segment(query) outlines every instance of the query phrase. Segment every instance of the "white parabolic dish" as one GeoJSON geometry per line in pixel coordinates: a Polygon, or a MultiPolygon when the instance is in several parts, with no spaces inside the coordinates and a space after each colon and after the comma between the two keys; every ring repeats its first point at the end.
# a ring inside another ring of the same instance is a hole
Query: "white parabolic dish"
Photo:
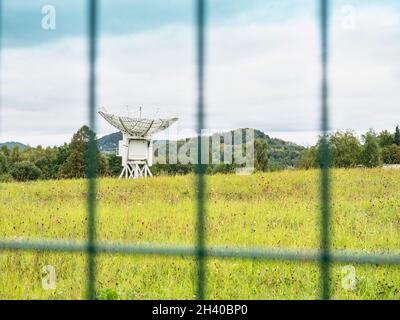
{"type": "Polygon", "coordinates": [[[162,119],[135,118],[123,116],[119,116],[111,114],[105,111],[99,111],[99,114],[108,122],[113,126],[118,129],[123,133],[133,137],[138,137],[143,138],[150,137],[154,134],[158,132],[162,131],[166,129],[179,119],[178,118],[162,119]]]}
{"type": "Polygon", "coordinates": [[[138,178],[152,176],[152,174],[149,168],[152,166],[153,158],[153,148],[152,135],[166,129],[179,119],[177,118],[163,119],[134,118],[123,116],[119,116],[109,113],[104,109],[98,112],[102,117],[114,127],[120,130],[123,134],[122,140],[119,142],[117,156],[122,157],[122,171],[119,178],[125,177],[126,179],[133,178],[138,178]]]}

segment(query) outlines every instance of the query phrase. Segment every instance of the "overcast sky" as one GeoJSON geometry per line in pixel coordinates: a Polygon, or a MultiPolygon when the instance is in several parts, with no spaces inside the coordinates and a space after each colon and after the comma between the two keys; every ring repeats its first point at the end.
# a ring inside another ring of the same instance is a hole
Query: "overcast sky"
{"type": "MultiPolygon", "coordinates": [[[[208,7],[206,90],[207,129],[215,130],[250,127],[259,129],[274,137],[279,137],[305,145],[315,143],[319,127],[319,39],[316,0],[213,0],[208,7]]],[[[2,99],[0,141],[18,141],[34,145],[58,145],[70,140],[73,133],[87,121],[87,52],[85,0],[4,0],[3,4],[5,17],[2,43],[1,80],[2,99]],[[42,7],[51,4],[56,8],[56,30],[42,29],[42,7]]],[[[101,8],[98,72],[98,107],[105,107],[112,111],[126,113],[127,104],[132,115],[142,106],[144,115],[178,116],[177,131],[194,129],[196,103],[194,33],[192,0],[103,0],[101,8]]],[[[389,0],[334,0],[332,5],[330,74],[331,94],[331,129],[352,129],[361,134],[370,128],[392,130],[400,121],[400,2],[389,0]]],[[[116,131],[99,116],[97,120],[98,136],[116,131]]]]}

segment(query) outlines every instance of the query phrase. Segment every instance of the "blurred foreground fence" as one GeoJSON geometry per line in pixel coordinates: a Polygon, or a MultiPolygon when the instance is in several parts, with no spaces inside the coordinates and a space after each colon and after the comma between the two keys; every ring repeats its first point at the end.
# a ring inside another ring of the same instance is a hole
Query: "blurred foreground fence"
{"type": "MultiPolygon", "coordinates": [[[[271,248],[259,249],[247,249],[207,247],[205,242],[206,228],[206,213],[205,208],[206,192],[205,166],[198,161],[196,172],[197,179],[195,184],[197,207],[197,240],[193,247],[150,246],[131,244],[98,243],[96,240],[96,142],[93,135],[89,143],[88,156],[90,160],[87,175],[87,241],[83,243],[79,242],[67,242],[53,241],[49,242],[31,241],[14,241],[0,240],[0,250],[46,251],[57,252],[83,252],[87,254],[87,282],[86,299],[96,299],[96,255],[103,254],[149,255],[164,256],[183,256],[194,257],[197,262],[197,278],[196,295],[197,299],[204,299],[207,280],[205,275],[207,258],[260,260],[271,261],[312,262],[320,264],[320,299],[329,299],[331,295],[330,286],[330,270],[332,263],[344,263],[386,265],[400,265],[400,255],[366,254],[355,252],[333,252],[330,248],[330,197],[329,148],[327,140],[322,137],[322,146],[320,190],[321,223],[320,228],[320,249],[315,251],[281,250],[271,248]]],[[[195,24],[197,63],[196,77],[197,81],[197,129],[199,133],[206,126],[206,115],[204,102],[206,34],[206,0],[193,0],[195,4],[195,24]]],[[[98,37],[98,15],[100,0],[81,0],[87,2],[88,26],[88,61],[89,71],[88,94],[88,109],[89,127],[96,133],[96,64],[98,37]]],[[[319,5],[321,76],[320,93],[321,115],[321,135],[325,138],[328,132],[329,118],[328,96],[329,92],[328,78],[329,38],[329,0],[317,0],[319,5]]],[[[0,14],[8,14],[2,9],[0,14]]]]}

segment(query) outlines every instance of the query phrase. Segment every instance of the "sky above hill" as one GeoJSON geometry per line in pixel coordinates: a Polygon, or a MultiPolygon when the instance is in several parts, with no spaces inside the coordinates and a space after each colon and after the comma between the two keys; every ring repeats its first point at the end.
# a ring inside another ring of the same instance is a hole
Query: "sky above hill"
{"type": "MultiPolygon", "coordinates": [[[[220,131],[240,127],[253,127],[264,131],[271,136],[293,141],[305,145],[315,143],[319,128],[319,83],[320,79],[318,13],[317,0],[211,0],[208,7],[206,85],[207,129],[220,131]]],[[[81,0],[3,0],[3,28],[1,68],[2,90],[0,141],[19,141],[33,145],[58,145],[70,140],[73,133],[87,121],[87,71],[86,2],[81,0]],[[54,31],[42,28],[42,8],[47,5],[55,6],[56,22],[54,31]]],[[[100,29],[98,71],[98,106],[124,114],[128,105],[133,116],[142,105],[144,116],[176,116],[180,118],[175,129],[182,135],[191,135],[195,126],[196,106],[194,16],[193,2],[188,0],[102,0],[100,8],[100,29]]],[[[332,6],[330,41],[331,129],[354,129],[357,133],[370,129],[392,129],[400,120],[400,2],[388,0],[334,0],[332,6]]],[[[116,131],[101,118],[97,117],[98,136],[116,131]]]]}

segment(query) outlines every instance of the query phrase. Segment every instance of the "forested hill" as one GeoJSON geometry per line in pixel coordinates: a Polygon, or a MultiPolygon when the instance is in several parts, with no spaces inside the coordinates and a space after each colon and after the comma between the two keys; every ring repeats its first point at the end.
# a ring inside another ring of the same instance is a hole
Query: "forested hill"
{"type": "Polygon", "coordinates": [[[116,132],[102,137],[97,140],[99,148],[100,151],[105,152],[115,152],[118,147],[118,141],[122,140],[122,133],[120,132],[116,132]]]}
{"type": "Polygon", "coordinates": [[[3,142],[5,143],[0,143],[0,149],[2,146],[6,146],[10,149],[15,148],[13,147],[18,146],[20,150],[24,150],[26,147],[27,146],[19,142],[3,142]]]}
{"type": "MultiPolygon", "coordinates": [[[[269,168],[276,169],[290,167],[295,166],[301,156],[302,152],[305,148],[301,146],[294,143],[275,138],[271,138],[260,130],[254,130],[255,139],[261,139],[266,140],[268,147],[269,168]]],[[[120,132],[116,132],[102,137],[103,138],[98,139],[98,143],[100,151],[105,152],[115,152],[118,146],[118,141],[122,139],[122,135],[120,132]]]]}
{"type": "Polygon", "coordinates": [[[255,130],[255,138],[266,139],[268,147],[269,169],[279,169],[283,168],[292,167],[296,165],[300,159],[302,154],[305,149],[304,147],[291,142],[276,138],[272,138],[267,135],[259,130],[255,130]]]}

